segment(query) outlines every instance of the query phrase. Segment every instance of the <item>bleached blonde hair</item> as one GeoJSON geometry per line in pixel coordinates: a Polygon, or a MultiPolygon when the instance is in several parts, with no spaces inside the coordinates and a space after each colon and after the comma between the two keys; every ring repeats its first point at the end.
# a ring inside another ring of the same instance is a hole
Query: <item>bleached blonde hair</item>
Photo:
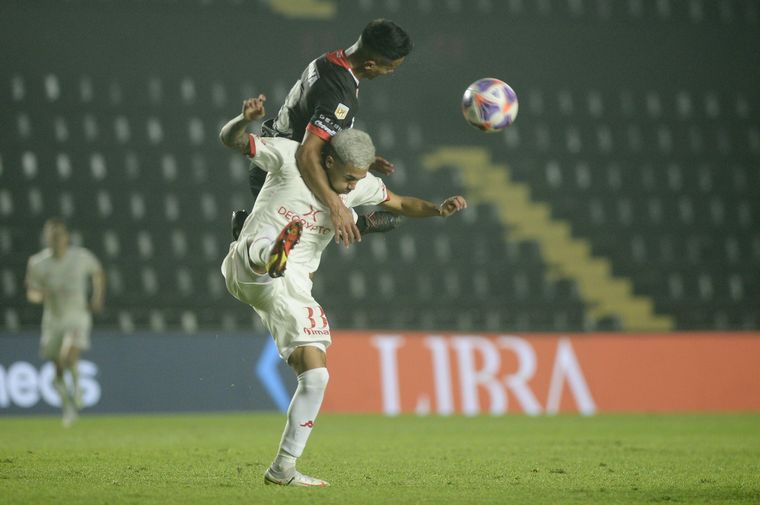
{"type": "Polygon", "coordinates": [[[368,169],[375,159],[375,148],[371,138],[366,132],[352,128],[343,130],[336,134],[330,141],[330,147],[333,154],[343,162],[362,169],[368,169]]]}

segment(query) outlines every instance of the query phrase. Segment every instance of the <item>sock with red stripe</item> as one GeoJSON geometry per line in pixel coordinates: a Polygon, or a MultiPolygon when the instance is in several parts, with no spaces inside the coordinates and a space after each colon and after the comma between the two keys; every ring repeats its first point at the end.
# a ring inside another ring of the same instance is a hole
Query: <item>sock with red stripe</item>
{"type": "Polygon", "coordinates": [[[280,444],[277,456],[272,466],[274,470],[280,473],[287,472],[295,467],[295,461],[302,453],[314,426],[324,395],[329,378],[328,368],[322,367],[308,370],[298,376],[298,385],[289,406],[287,420],[280,444]]]}

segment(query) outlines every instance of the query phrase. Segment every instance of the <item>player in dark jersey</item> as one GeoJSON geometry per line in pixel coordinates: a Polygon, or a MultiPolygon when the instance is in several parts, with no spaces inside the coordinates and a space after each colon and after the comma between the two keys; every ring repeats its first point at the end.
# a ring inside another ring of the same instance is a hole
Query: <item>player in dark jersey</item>
{"type": "MultiPolygon", "coordinates": [[[[324,54],[310,63],[290,91],[276,118],[266,121],[262,127],[262,136],[283,136],[301,142],[297,155],[298,168],[305,182],[312,192],[330,208],[332,224],[335,230],[336,242],[346,245],[361,239],[360,227],[365,233],[373,231],[386,231],[396,226],[399,218],[391,213],[377,212],[360,217],[357,226],[352,215],[329,185],[321,164],[321,152],[328,141],[339,131],[352,127],[359,107],[359,83],[361,79],[369,79],[393,73],[413,48],[411,39],[403,29],[390,20],[378,19],[368,24],[355,44],[349,48],[324,54]]],[[[267,174],[253,163],[249,172],[249,182],[254,199],[258,196],[267,174]]],[[[382,174],[393,173],[393,165],[379,156],[371,169],[382,174]]],[[[244,212],[233,216],[233,237],[245,218],[244,212]]]]}

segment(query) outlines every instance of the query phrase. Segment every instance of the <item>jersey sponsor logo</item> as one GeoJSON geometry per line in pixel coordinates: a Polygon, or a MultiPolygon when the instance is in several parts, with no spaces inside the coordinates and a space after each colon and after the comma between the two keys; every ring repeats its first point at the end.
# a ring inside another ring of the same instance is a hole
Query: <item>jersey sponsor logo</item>
{"type": "Polygon", "coordinates": [[[321,235],[328,235],[333,230],[329,227],[325,226],[316,223],[316,212],[322,212],[320,211],[316,211],[308,212],[304,214],[300,214],[281,205],[278,210],[278,214],[284,217],[289,221],[300,221],[303,225],[304,231],[317,233],[321,235]],[[312,220],[305,219],[310,216],[312,220]]]}
{"type": "Polygon", "coordinates": [[[331,137],[338,133],[341,129],[338,125],[334,124],[329,118],[323,115],[320,115],[319,118],[313,121],[313,125],[327,133],[331,137]]]}
{"type": "Polygon", "coordinates": [[[312,336],[330,336],[331,334],[330,330],[328,329],[321,329],[303,328],[303,332],[305,335],[312,336]]]}
{"type": "Polygon", "coordinates": [[[317,222],[317,214],[318,214],[324,211],[317,209],[313,208],[313,206],[309,205],[310,209],[312,209],[308,212],[301,215],[304,219],[308,217],[312,218],[313,222],[317,222]]]}
{"type": "Polygon", "coordinates": [[[337,119],[341,120],[345,119],[349,111],[349,107],[342,103],[339,103],[336,109],[335,110],[334,114],[337,119]]]}

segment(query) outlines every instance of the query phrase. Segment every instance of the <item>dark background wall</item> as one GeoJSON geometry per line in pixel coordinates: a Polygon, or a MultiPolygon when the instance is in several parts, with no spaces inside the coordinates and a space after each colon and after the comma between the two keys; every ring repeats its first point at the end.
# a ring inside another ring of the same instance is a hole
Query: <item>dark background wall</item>
{"type": "MultiPolygon", "coordinates": [[[[613,276],[631,283],[634,296],[653,301],[655,314],[673,319],[673,329],[757,329],[760,297],[760,69],[758,51],[760,7],[751,0],[694,1],[388,1],[324,2],[336,9],[326,20],[284,16],[277,7],[288,2],[178,1],[79,1],[3,2],[0,6],[0,235],[2,315],[6,332],[37,327],[41,311],[23,301],[23,274],[27,257],[39,249],[38,232],[47,216],[64,214],[79,240],[102,259],[109,277],[108,309],[95,325],[128,333],[137,330],[259,329],[256,317],[226,294],[218,268],[227,247],[229,211],[250,205],[245,162],[224,150],[216,138],[220,125],[238,112],[242,99],[263,91],[273,114],[307,62],[323,52],[351,45],[369,19],[387,16],[408,29],[416,48],[395,76],[361,83],[360,126],[373,134],[380,153],[397,164],[398,172],[386,180],[391,189],[436,200],[468,189],[456,169],[432,173],[421,168],[423,156],[445,145],[483,147],[495,162],[509,165],[514,182],[529,188],[533,201],[548,205],[552,219],[569,224],[573,235],[611,265],[613,276]],[[518,122],[502,134],[485,135],[467,126],[459,110],[460,95],[470,82],[489,75],[509,82],[521,98],[518,122]]],[[[335,327],[482,330],[551,330],[642,329],[613,312],[600,317],[578,278],[552,270],[543,244],[515,236],[492,205],[479,203],[450,222],[414,222],[387,236],[370,238],[350,251],[328,248],[315,288],[335,327]]]]}

